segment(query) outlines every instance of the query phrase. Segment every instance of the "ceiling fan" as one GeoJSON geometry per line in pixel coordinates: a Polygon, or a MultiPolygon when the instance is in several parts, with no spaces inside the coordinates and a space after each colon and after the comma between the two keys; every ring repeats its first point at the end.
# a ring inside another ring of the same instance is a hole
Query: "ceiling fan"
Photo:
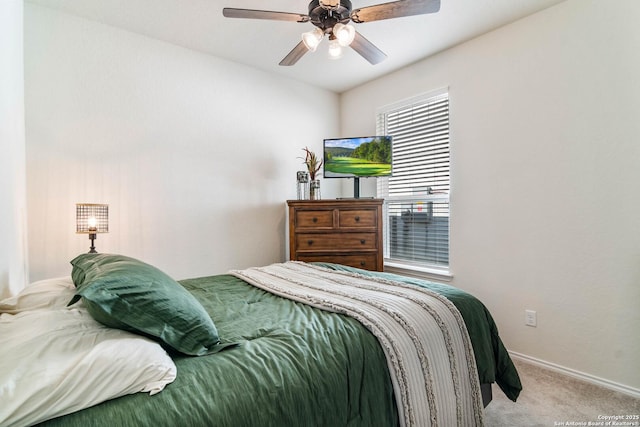
{"type": "Polygon", "coordinates": [[[342,56],[342,47],[349,46],[373,65],[383,61],[387,55],[359,33],[355,29],[349,22],[359,23],[438,12],[440,8],[440,0],[400,0],[356,9],[352,9],[351,0],[313,0],[309,3],[307,15],[303,14],[261,10],[230,8],[223,8],[223,16],[230,18],[239,18],[277,20],[303,23],[310,22],[317,28],[302,34],[302,39],[285,57],[278,65],[285,66],[292,66],[308,51],[314,52],[326,34],[329,39],[329,57],[336,59],[342,56]]]}

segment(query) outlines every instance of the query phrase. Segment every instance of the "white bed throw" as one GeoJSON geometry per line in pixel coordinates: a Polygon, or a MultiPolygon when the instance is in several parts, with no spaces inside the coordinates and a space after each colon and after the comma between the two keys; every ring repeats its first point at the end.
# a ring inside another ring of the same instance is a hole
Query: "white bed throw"
{"type": "Polygon", "coordinates": [[[348,272],[330,270],[319,266],[294,261],[269,266],[230,271],[233,275],[269,292],[325,310],[348,315],[358,320],[376,336],[385,352],[395,394],[402,427],[449,426],[483,426],[483,408],[473,350],[462,316],[451,302],[438,294],[426,289],[378,278],[373,278],[348,272]]]}

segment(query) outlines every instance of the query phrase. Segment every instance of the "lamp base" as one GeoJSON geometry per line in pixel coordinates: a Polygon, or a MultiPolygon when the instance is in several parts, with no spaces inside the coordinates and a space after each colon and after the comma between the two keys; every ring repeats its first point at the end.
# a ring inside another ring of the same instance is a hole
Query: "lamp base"
{"type": "Polygon", "coordinates": [[[89,234],[89,238],[91,241],[90,251],[87,253],[97,253],[96,249],[95,248],[94,241],[97,237],[97,234],[89,234]]]}

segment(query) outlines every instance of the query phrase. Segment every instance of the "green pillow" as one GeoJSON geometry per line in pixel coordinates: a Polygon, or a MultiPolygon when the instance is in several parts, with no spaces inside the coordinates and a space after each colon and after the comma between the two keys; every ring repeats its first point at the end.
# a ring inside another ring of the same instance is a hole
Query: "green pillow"
{"type": "Polygon", "coordinates": [[[219,341],[217,329],[203,306],[182,286],[157,268],[135,259],[120,255],[100,254],[91,254],[87,253],[79,256],[72,260],[72,278],[77,288],[76,296],[82,296],[88,311],[96,320],[110,327],[141,333],[158,339],[179,352],[190,355],[203,355],[211,352],[219,341]]]}

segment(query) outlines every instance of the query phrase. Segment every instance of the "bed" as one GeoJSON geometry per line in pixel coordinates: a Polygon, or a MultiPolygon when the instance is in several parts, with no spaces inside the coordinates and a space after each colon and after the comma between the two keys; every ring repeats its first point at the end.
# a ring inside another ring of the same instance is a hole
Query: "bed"
{"type": "MultiPolygon", "coordinates": [[[[165,325],[159,331],[152,328],[142,331],[120,323],[127,316],[118,315],[116,320],[103,319],[106,311],[90,313],[101,330],[126,334],[125,340],[134,336],[158,347],[143,353],[154,353],[159,349],[171,358],[149,362],[156,370],[149,382],[113,392],[105,401],[84,403],[90,407],[80,408],[69,405],[64,411],[31,414],[31,418],[17,418],[0,410],[0,425],[87,426],[212,426],[390,426],[421,425],[407,415],[405,397],[398,398],[398,380],[390,366],[389,351],[367,322],[344,314],[339,306],[345,295],[331,303],[329,298],[313,296],[314,303],[300,301],[315,291],[306,289],[297,295],[289,295],[289,285],[267,291],[261,287],[259,275],[273,267],[279,279],[286,269],[308,269],[320,279],[336,276],[338,281],[376,281],[376,286],[399,286],[422,289],[454,305],[464,322],[473,351],[459,363],[459,372],[467,362],[471,373],[468,388],[461,387],[455,377],[456,398],[441,392],[430,398],[426,416],[442,425],[448,425],[438,418],[451,406],[458,425],[468,425],[459,407],[467,405],[476,425],[482,425],[482,412],[478,414],[479,384],[485,392],[493,382],[514,402],[522,388],[517,373],[501,341],[495,324],[485,306],[469,294],[450,286],[384,273],[375,273],[335,264],[290,262],[271,266],[179,281],[180,286],[212,320],[206,336],[213,339],[203,345],[190,343],[182,337],[172,342],[165,325]],[[459,404],[458,397],[472,403],[459,404]]],[[[49,303],[25,312],[45,311],[91,312],[92,296],[83,286],[82,281],[95,282],[95,274],[79,271],[75,264],[72,278],[58,280],[58,293],[48,294],[49,303]],[[75,293],[85,298],[67,305],[75,293]]],[[[136,283],[145,280],[138,274],[128,275],[132,263],[166,279],[165,275],[151,266],[123,256],[98,254],[99,258],[118,266],[116,281],[106,264],[98,265],[99,287],[99,291],[134,277],[136,283]]],[[[89,386],[80,378],[73,386],[92,390],[115,387],[105,373],[89,386]]],[[[16,301],[0,302],[0,329],[4,320],[20,315],[6,309],[17,306],[16,301]]],[[[112,359],[111,368],[117,373],[132,362],[112,359]]],[[[0,387],[0,402],[11,396],[5,381],[0,387]]],[[[3,373],[25,367],[2,367],[3,373]]],[[[95,256],[82,255],[82,259],[96,260],[95,256]]],[[[171,306],[177,299],[171,294],[171,306]]]]}

